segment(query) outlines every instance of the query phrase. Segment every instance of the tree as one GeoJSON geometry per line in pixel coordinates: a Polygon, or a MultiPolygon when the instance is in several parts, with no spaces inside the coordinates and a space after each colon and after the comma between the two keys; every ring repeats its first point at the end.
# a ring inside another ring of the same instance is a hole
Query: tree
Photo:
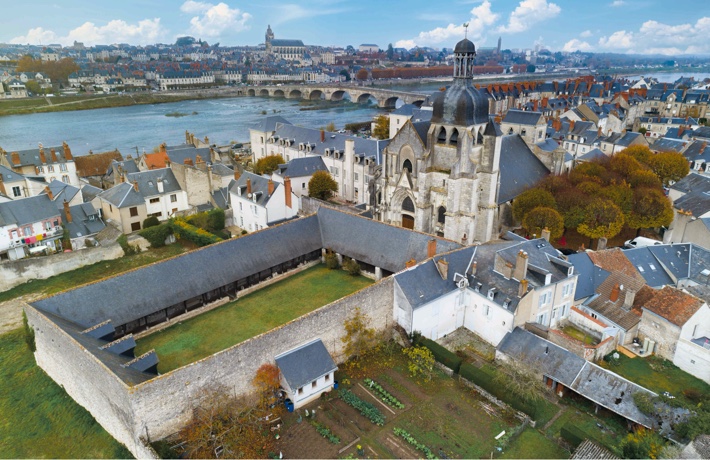
{"type": "Polygon", "coordinates": [[[351,258],[349,258],[343,262],[343,267],[350,275],[355,276],[359,276],[361,272],[361,268],[358,262],[351,258]]]}
{"type": "Polygon", "coordinates": [[[628,434],[625,439],[621,441],[621,446],[624,458],[633,459],[644,459],[648,458],[653,459],[658,458],[660,453],[664,446],[664,440],[654,431],[641,427],[634,433],[628,434]]]}
{"type": "Polygon", "coordinates": [[[654,172],[649,169],[642,169],[631,173],[628,178],[628,181],[632,188],[643,187],[655,188],[660,189],[662,185],[659,178],[654,172]]]}
{"type": "Polygon", "coordinates": [[[328,123],[325,128],[325,131],[330,132],[334,132],[336,131],[336,127],[334,123],[332,121],[328,123]]]}
{"type": "Polygon", "coordinates": [[[389,43],[387,49],[386,54],[389,61],[390,59],[390,61],[394,59],[394,51],[392,43],[389,43]]]}
{"type": "Polygon", "coordinates": [[[366,81],[368,78],[369,74],[367,70],[368,69],[362,68],[356,73],[356,79],[362,81],[366,81]]]}
{"type": "Polygon", "coordinates": [[[575,229],[581,224],[585,216],[584,209],[590,201],[591,197],[580,190],[572,187],[571,188],[561,189],[555,195],[559,210],[563,217],[565,227],[575,229]]]}
{"type": "Polygon", "coordinates": [[[648,146],[644,145],[635,145],[622,150],[617,154],[625,154],[630,155],[637,159],[640,163],[644,164],[648,164],[650,157],[653,156],[653,153],[648,146]]]}
{"type": "Polygon", "coordinates": [[[143,222],[143,229],[160,225],[160,222],[157,216],[151,216],[146,218],[143,222]]]}
{"type": "Polygon", "coordinates": [[[561,237],[564,231],[564,221],[559,212],[554,209],[547,207],[536,207],[527,213],[523,219],[522,226],[530,234],[541,235],[543,229],[547,228],[550,232],[550,240],[556,240],[561,237]]]}
{"type": "Polygon", "coordinates": [[[404,348],[402,351],[408,359],[408,368],[411,376],[414,377],[423,376],[427,381],[431,379],[433,371],[435,360],[433,353],[428,348],[421,346],[411,346],[413,347],[404,348]]]}
{"type": "Polygon", "coordinates": [[[662,152],[651,156],[648,163],[651,169],[659,178],[664,185],[668,185],[672,181],[677,181],[689,174],[689,162],[681,153],[669,151],[671,152],[662,152]]]}
{"type": "Polygon", "coordinates": [[[639,230],[643,228],[647,228],[667,226],[672,222],[674,215],[672,206],[670,201],[660,189],[642,188],[634,190],[634,197],[632,209],[627,219],[627,225],[631,228],[635,228],[639,230]]]}
{"type": "Polygon", "coordinates": [[[261,175],[266,174],[270,174],[277,169],[279,164],[284,164],[285,162],[281,155],[269,155],[258,160],[254,166],[254,173],[261,175]]]}
{"type": "Polygon", "coordinates": [[[512,210],[513,216],[517,222],[522,221],[526,214],[533,209],[537,207],[546,207],[556,209],[557,207],[554,196],[546,190],[539,188],[534,188],[526,191],[521,194],[513,201],[512,210]]]}
{"type": "Polygon", "coordinates": [[[611,169],[624,177],[624,178],[628,178],[632,173],[645,168],[637,159],[630,155],[622,153],[618,153],[610,159],[610,165],[611,169]]]}
{"type": "Polygon", "coordinates": [[[344,345],[344,354],[349,357],[352,356],[359,357],[363,355],[365,351],[372,347],[375,336],[375,330],[368,327],[369,321],[369,317],[361,311],[360,307],[356,307],[351,317],[344,322],[344,327],[347,334],[340,339],[344,345]]]}
{"type": "Polygon", "coordinates": [[[647,129],[645,127],[641,127],[638,129],[638,133],[643,134],[641,135],[645,135],[647,133],[647,129]]]}
{"type": "Polygon", "coordinates": [[[374,131],[373,132],[373,136],[377,139],[389,139],[389,127],[390,121],[389,116],[381,115],[376,118],[374,131]]]}
{"type": "Polygon", "coordinates": [[[44,94],[44,90],[37,81],[33,80],[28,80],[25,84],[25,89],[26,87],[27,91],[32,93],[36,95],[43,94],[44,94]]]}
{"type": "Polygon", "coordinates": [[[309,195],[315,198],[323,200],[329,199],[332,195],[338,191],[338,184],[327,171],[320,170],[315,172],[309,181],[308,188],[309,195]]]}
{"type": "Polygon", "coordinates": [[[350,81],[351,79],[350,74],[347,69],[342,69],[339,73],[339,75],[344,76],[346,81],[350,81]]]}
{"type": "Polygon", "coordinates": [[[584,210],[584,217],[582,223],[577,227],[577,231],[581,234],[593,239],[603,237],[610,238],[618,234],[622,229],[624,222],[624,215],[621,209],[612,202],[605,199],[596,199],[586,206],[584,210]]]}
{"type": "Polygon", "coordinates": [[[265,363],[259,367],[252,382],[260,398],[260,401],[263,406],[267,407],[275,403],[278,399],[277,391],[279,390],[280,384],[280,371],[276,365],[269,363],[265,363]]]}

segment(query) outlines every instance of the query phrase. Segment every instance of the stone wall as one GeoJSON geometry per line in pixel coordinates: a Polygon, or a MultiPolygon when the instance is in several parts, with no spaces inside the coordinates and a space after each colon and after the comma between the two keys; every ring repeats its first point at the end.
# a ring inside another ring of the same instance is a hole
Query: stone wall
{"type": "Polygon", "coordinates": [[[89,411],[99,424],[103,427],[116,439],[123,444],[138,458],[158,458],[152,450],[144,445],[140,438],[144,434],[134,428],[137,424],[131,406],[128,386],[123,382],[92,354],[88,352],[70,336],[42,314],[29,306],[25,309],[29,322],[35,331],[36,352],[35,357],[38,365],[80,405],[89,411]]]}
{"type": "Polygon", "coordinates": [[[88,248],[73,252],[56,254],[48,256],[24,259],[0,263],[0,292],[34,279],[44,279],[88,265],[107,260],[111,260],[123,256],[123,252],[118,243],[104,247],[88,248]]]}
{"type": "Polygon", "coordinates": [[[572,337],[559,330],[554,329],[550,329],[547,339],[582,358],[588,361],[597,361],[601,359],[607,354],[612,352],[615,347],[615,342],[614,337],[609,337],[595,345],[586,345],[583,342],[572,337]]]}
{"type": "Polygon", "coordinates": [[[642,344],[646,337],[656,342],[653,352],[657,355],[673,362],[675,356],[676,346],[680,336],[680,328],[661,317],[645,309],[644,308],[638,330],[638,335],[642,344]]]}
{"type": "Polygon", "coordinates": [[[315,338],[320,338],[337,363],[344,361],[343,344],[340,339],[344,334],[343,324],[357,306],[369,317],[371,326],[381,331],[392,328],[393,278],[389,277],[373,285],[294,320],[274,330],[251,339],[199,361],[165,374],[132,388],[130,397],[135,417],[135,433],[147,431],[152,439],[158,439],[178,431],[189,419],[192,409],[198,402],[203,390],[218,385],[222,385],[238,393],[252,392],[251,382],[259,366],[266,362],[273,363],[275,356],[315,338]]]}

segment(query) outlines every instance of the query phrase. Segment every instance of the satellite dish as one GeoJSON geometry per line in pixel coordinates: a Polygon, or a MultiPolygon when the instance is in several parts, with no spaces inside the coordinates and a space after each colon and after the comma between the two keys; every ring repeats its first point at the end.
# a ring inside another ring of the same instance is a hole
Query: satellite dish
{"type": "Polygon", "coordinates": [[[251,193],[249,193],[248,196],[248,198],[252,198],[253,194],[251,193]]]}

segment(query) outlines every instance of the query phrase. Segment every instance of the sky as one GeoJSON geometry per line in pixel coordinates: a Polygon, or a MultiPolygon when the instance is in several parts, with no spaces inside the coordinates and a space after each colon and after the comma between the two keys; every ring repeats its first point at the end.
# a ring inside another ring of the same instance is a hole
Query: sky
{"type": "Polygon", "coordinates": [[[177,37],[188,35],[225,46],[263,44],[266,27],[270,24],[277,39],[302,39],[306,45],[342,46],[374,43],[385,49],[390,43],[397,47],[429,46],[435,48],[451,48],[466,34],[479,47],[494,47],[501,36],[503,49],[527,49],[540,45],[553,51],[583,51],[673,55],[688,54],[710,54],[710,1],[706,0],[539,0],[470,0],[448,1],[413,0],[298,0],[246,2],[241,0],[209,1],[128,0],[116,1],[96,0],[88,4],[83,0],[34,0],[30,8],[22,2],[10,2],[3,7],[3,26],[0,30],[0,42],[43,45],[57,43],[68,46],[76,40],[87,45],[122,43],[137,45],[174,42],[177,37]]]}

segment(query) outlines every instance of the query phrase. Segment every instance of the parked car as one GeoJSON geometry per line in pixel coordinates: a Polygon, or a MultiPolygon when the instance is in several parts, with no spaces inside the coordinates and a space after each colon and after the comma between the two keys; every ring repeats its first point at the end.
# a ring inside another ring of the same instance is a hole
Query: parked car
{"type": "Polygon", "coordinates": [[[641,247],[644,247],[664,244],[660,241],[649,238],[643,237],[637,237],[631,240],[627,240],[624,244],[624,247],[629,249],[641,247]]]}

